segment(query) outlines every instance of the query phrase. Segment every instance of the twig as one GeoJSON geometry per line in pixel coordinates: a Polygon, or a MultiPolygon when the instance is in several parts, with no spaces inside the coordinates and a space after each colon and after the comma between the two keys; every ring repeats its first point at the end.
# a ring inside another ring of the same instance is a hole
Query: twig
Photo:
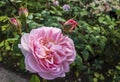
{"type": "Polygon", "coordinates": [[[12,0],[8,0],[9,3],[17,10],[19,9],[10,1],[12,0]]]}

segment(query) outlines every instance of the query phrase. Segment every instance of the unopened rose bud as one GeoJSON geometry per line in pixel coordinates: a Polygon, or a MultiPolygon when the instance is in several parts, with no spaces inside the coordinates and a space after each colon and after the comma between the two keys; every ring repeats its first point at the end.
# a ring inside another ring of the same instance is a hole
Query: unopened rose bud
{"type": "Polygon", "coordinates": [[[22,25],[21,24],[21,23],[18,19],[14,18],[9,18],[9,22],[11,27],[12,28],[16,30],[21,30],[22,25]]]}
{"type": "Polygon", "coordinates": [[[74,20],[72,19],[70,19],[63,24],[63,29],[66,33],[71,32],[74,30],[78,23],[74,20]]]}
{"type": "Polygon", "coordinates": [[[18,24],[16,18],[9,18],[10,25],[11,24],[17,26],[18,24]]]}
{"type": "Polygon", "coordinates": [[[19,7],[18,13],[20,17],[26,17],[24,18],[28,17],[28,9],[23,7],[21,7],[20,9],[19,7]]]}

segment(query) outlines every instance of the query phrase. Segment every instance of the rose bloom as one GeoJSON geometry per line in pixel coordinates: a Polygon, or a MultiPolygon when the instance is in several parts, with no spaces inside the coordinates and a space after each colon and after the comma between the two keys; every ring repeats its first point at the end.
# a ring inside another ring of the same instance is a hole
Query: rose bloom
{"type": "Polygon", "coordinates": [[[18,45],[22,52],[25,57],[25,65],[27,70],[32,72],[34,73],[38,73],[42,78],[50,80],[54,79],[58,77],[65,77],[65,73],[70,71],[70,64],[75,60],[76,54],[76,53],[73,41],[67,35],[63,35],[61,31],[61,29],[52,27],[39,27],[41,28],[33,29],[32,29],[30,33],[28,33],[24,34],[21,38],[21,44],[18,45]]]}

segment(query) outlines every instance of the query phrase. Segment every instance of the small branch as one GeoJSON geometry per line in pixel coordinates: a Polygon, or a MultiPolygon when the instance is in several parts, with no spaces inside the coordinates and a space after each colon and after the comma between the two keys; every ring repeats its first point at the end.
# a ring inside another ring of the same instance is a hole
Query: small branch
{"type": "Polygon", "coordinates": [[[29,27],[28,29],[27,21],[25,21],[25,23],[26,31],[29,32],[29,27]]]}
{"type": "Polygon", "coordinates": [[[17,10],[19,9],[10,1],[12,0],[8,0],[9,3],[17,10]]]}

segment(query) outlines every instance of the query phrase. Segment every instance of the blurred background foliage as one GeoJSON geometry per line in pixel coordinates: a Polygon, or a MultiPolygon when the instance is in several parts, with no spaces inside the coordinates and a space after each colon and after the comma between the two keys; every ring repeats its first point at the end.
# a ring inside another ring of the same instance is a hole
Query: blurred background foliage
{"type": "Polygon", "coordinates": [[[60,28],[62,27],[59,22],[59,21],[63,21],[64,22],[67,20],[72,18],[78,22],[78,25],[74,32],[68,35],[74,40],[76,50],[77,52],[77,56],[75,61],[71,66],[71,71],[67,74],[65,78],[59,78],[48,82],[120,82],[120,1],[118,0],[57,0],[59,1],[59,5],[54,5],[52,0],[1,0],[0,3],[0,61],[1,65],[12,71],[19,73],[22,77],[28,78],[31,82],[47,82],[47,81],[41,78],[34,74],[32,74],[26,71],[24,65],[24,58],[19,49],[18,48],[19,39],[20,37],[15,31],[11,30],[10,26],[8,22],[8,17],[15,17],[21,21],[23,25],[22,30],[23,32],[27,32],[34,28],[36,28],[42,26],[51,26],[60,28]],[[21,6],[25,7],[28,9],[29,13],[28,17],[26,21],[22,19],[18,16],[18,10],[21,6]],[[71,8],[67,11],[63,9],[63,4],[68,4],[71,8]],[[27,26],[30,30],[26,31],[25,30],[24,22],[26,22],[27,26]]]}

